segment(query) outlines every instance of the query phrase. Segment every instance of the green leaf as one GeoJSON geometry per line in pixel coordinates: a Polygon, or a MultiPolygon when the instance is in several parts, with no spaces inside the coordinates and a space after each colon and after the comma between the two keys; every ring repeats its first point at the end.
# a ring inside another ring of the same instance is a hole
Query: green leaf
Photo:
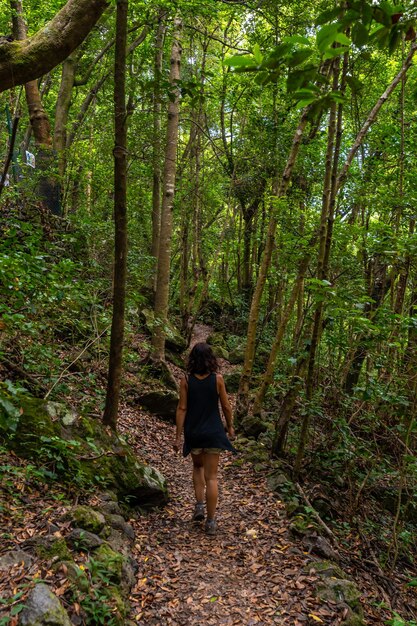
{"type": "Polygon", "coordinates": [[[329,97],[339,104],[345,104],[346,102],[346,98],[341,91],[332,91],[329,95],[329,97]]]}
{"type": "Polygon", "coordinates": [[[267,72],[263,71],[257,74],[254,82],[259,85],[263,85],[269,82],[270,76],[271,75],[267,72]]]}
{"type": "Polygon", "coordinates": [[[413,578],[415,579],[411,579],[407,584],[407,586],[412,587],[417,587],[417,578],[413,578]]]}
{"type": "Polygon", "coordinates": [[[234,55],[224,60],[224,65],[235,68],[247,67],[255,65],[254,61],[256,61],[252,55],[234,55]]]}
{"type": "Polygon", "coordinates": [[[304,108],[308,106],[314,102],[315,98],[311,98],[300,100],[297,102],[297,107],[302,108],[304,108]]]}
{"type": "Polygon", "coordinates": [[[252,51],[253,56],[255,60],[259,65],[261,64],[263,60],[263,56],[260,50],[259,44],[255,44],[252,51]]]}
{"type": "Polygon", "coordinates": [[[341,47],[334,48],[330,48],[326,50],[323,56],[324,61],[325,60],[334,58],[343,54],[350,49],[346,46],[339,46],[341,47]]]}
{"type": "Polygon", "coordinates": [[[283,43],[296,44],[294,43],[300,44],[307,45],[305,46],[310,46],[310,40],[305,37],[297,35],[293,35],[295,36],[285,37],[283,39],[283,43]]]}
{"type": "Polygon", "coordinates": [[[327,10],[326,10],[319,14],[315,21],[315,25],[317,26],[321,25],[326,24],[339,17],[341,10],[340,6],[336,8],[327,10]]]}
{"type": "Polygon", "coordinates": [[[337,36],[338,32],[339,24],[329,24],[324,26],[317,32],[316,39],[317,46],[319,50],[323,53],[326,49],[328,47],[335,41],[335,37],[337,36]]]}
{"type": "Polygon", "coordinates": [[[355,45],[359,47],[364,45],[368,42],[369,34],[368,29],[359,21],[355,23],[352,29],[352,40],[355,45]]]}
{"type": "Polygon", "coordinates": [[[388,44],[389,54],[391,54],[396,50],[398,46],[401,41],[401,33],[397,26],[395,26],[391,31],[388,44]]]}
{"type": "MultiPolygon", "coordinates": [[[[344,27],[349,26],[353,23],[356,24],[361,17],[361,13],[358,11],[353,9],[349,9],[345,14],[342,19],[341,22],[344,27]]],[[[371,16],[372,18],[372,14],[371,12],[371,16]]]]}
{"type": "Polygon", "coordinates": [[[361,81],[357,78],[352,76],[347,76],[346,80],[351,89],[353,93],[357,93],[363,89],[363,85],[361,81]]]}
{"type": "Polygon", "coordinates": [[[318,95],[316,91],[312,89],[310,89],[304,88],[299,90],[294,93],[294,97],[298,99],[307,99],[311,98],[315,99],[318,95]]]}
{"type": "Polygon", "coordinates": [[[288,63],[289,67],[294,67],[301,64],[312,55],[313,51],[312,49],[306,48],[304,49],[296,50],[291,56],[288,63]]]}
{"type": "Polygon", "coordinates": [[[351,42],[350,38],[345,35],[344,33],[340,32],[338,32],[335,36],[334,41],[346,46],[350,46],[351,42]]]}

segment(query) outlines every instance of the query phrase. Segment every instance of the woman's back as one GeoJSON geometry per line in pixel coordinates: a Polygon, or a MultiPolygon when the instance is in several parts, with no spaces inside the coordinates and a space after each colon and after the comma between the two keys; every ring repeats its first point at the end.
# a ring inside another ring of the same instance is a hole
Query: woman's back
{"type": "Polygon", "coordinates": [[[187,409],[186,423],[188,421],[192,431],[204,432],[204,433],[216,431],[221,427],[221,419],[219,410],[217,386],[217,378],[215,373],[211,373],[203,378],[199,378],[192,373],[188,378],[187,409]]]}

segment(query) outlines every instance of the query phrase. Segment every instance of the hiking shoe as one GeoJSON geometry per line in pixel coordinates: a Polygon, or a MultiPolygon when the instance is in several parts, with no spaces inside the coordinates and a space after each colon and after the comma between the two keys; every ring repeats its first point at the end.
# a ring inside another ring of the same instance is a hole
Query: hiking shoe
{"type": "Polygon", "coordinates": [[[205,528],[205,530],[206,534],[211,535],[216,535],[217,528],[217,524],[214,518],[206,521],[205,528]]]}
{"type": "Polygon", "coordinates": [[[205,515],[204,508],[204,503],[199,503],[197,502],[195,506],[195,507],[192,520],[195,521],[200,521],[204,520],[205,515]]]}

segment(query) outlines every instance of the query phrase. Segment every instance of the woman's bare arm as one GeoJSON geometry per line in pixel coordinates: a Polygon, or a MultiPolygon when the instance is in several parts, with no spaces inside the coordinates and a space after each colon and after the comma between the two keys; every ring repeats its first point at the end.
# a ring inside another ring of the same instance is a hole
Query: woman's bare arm
{"type": "Polygon", "coordinates": [[[235,436],[233,424],[233,414],[229,399],[227,393],[223,377],[221,374],[217,374],[217,388],[223,412],[226,420],[228,434],[231,438],[235,436]]]}
{"type": "Polygon", "coordinates": [[[180,449],[181,442],[181,438],[184,425],[187,408],[187,382],[185,378],[182,378],[180,382],[179,401],[177,406],[176,415],[176,435],[173,447],[176,452],[180,449]]]}

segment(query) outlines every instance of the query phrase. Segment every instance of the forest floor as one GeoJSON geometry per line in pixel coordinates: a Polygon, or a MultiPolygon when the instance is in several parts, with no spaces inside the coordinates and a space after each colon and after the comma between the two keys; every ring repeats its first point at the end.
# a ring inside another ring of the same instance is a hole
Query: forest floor
{"type": "MultiPolygon", "coordinates": [[[[136,542],[133,555],[139,564],[138,580],[131,594],[133,608],[132,617],[140,626],[165,625],[232,625],[275,624],[297,626],[320,623],[336,626],[346,618],[346,610],[332,602],[323,602],[317,598],[318,577],[314,569],[315,560],[290,533],[284,505],[267,487],[266,472],[261,472],[252,464],[227,453],[221,457],[219,476],[218,532],[214,537],[204,534],[204,523],[193,523],[191,519],[194,506],[191,460],[173,452],[174,426],[142,411],[126,408],[121,415],[120,426],[141,458],[162,472],[168,481],[170,502],[163,510],[156,510],[132,522],[136,533],[136,542]]],[[[385,622],[369,604],[378,599],[378,594],[371,584],[363,591],[368,623],[381,625],[385,622]]],[[[210,327],[201,325],[196,327],[191,344],[206,339],[210,327]]],[[[220,361],[222,373],[233,368],[229,363],[220,361]]]]}
{"type": "MultiPolygon", "coordinates": [[[[138,564],[137,581],[131,593],[131,619],[140,626],[266,625],[303,626],[314,624],[341,625],[348,610],[338,603],[317,599],[318,578],[314,567],[317,560],[291,532],[284,505],[267,486],[268,471],[246,460],[243,452],[236,456],[225,454],[221,457],[219,480],[218,532],[216,536],[206,536],[203,524],[192,523],[191,517],[194,505],[190,458],[184,459],[173,451],[174,425],[127,404],[121,406],[120,429],[142,460],[160,470],[167,479],[170,497],[168,506],[130,519],[136,534],[133,556],[138,564]]],[[[0,510],[0,524],[6,538],[0,552],[23,547],[36,534],[47,534],[53,526],[56,537],[65,537],[70,530],[61,518],[72,498],[79,498],[69,487],[65,495],[60,484],[47,485],[37,482],[36,469],[32,469],[34,480],[20,481],[17,469],[25,462],[12,455],[2,463],[8,463],[5,508],[0,510]]],[[[386,595],[368,566],[360,567],[361,552],[357,553],[355,566],[352,546],[344,545],[342,555],[343,569],[356,583],[362,594],[361,599],[367,624],[382,626],[391,614],[386,595]]],[[[45,580],[60,597],[66,592],[68,582],[50,569],[47,561],[36,560],[29,571],[20,566],[11,574],[0,575],[0,598],[14,597],[23,588],[23,595],[15,601],[23,602],[28,589],[36,579],[45,580]]],[[[200,325],[196,329],[192,342],[206,339],[209,327],[200,325]]],[[[223,374],[233,368],[229,363],[220,361],[223,374]]],[[[12,618],[9,624],[15,626],[18,618],[12,618]]],[[[182,371],[175,368],[175,376],[182,371]]]]}
{"type": "Polygon", "coordinates": [[[131,594],[134,609],[132,617],[140,625],[216,625],[289,624],[297,626],[313,623],[340,624],[344,614],[336,607],[318,601],[315,595],[316,576],[304,568],[312,559],[290,539],[284,507],[267,488],[265,477],[248,464],[241,465],[228,455],[222,456],[219,480],[218,534],[214,537],[204,534],[204,525],[190,521],[194,504],[191,474],[191,461],[175,454],[172,449],[173,426],[146,414],[127,411],[122,419],[123,429],[128,431],[131,442],[134,421],[134,445],[141,456],[165,475],[169,483],[170,503],[162,510],[156,510],[133,522],[136,534],[134,557],[139,563],[138,581],[131,594]]]}

